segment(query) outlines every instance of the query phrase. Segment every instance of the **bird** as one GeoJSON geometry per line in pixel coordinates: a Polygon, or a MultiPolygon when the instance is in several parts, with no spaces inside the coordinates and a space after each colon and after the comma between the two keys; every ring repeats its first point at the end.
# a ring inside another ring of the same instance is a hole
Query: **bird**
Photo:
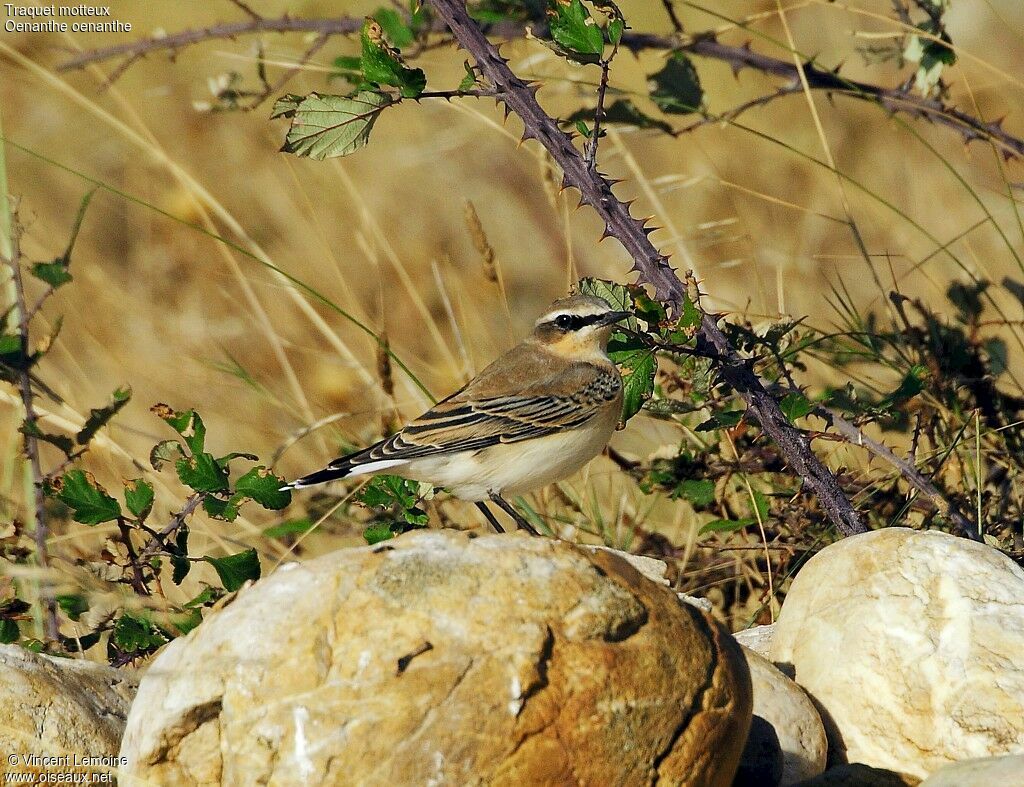
{"type": "Polygon", "coordinates": [[[595,296],[578,294],[557,300],[536,321],[532,332],[523,342],[502,354],[468,383],[390,436],[370,446],[336,459],[322,469],[292,481],[284,489],[301,489],[359,475],[392,474],[446,489],[457,498],[476,503],[495,530],[503,530],[483,502],[490,500],[507,512],[521,529],[537,532],[503,497],[529,492],[572,475],[604,450],[617,426],[622,409],[623,385],[620,373],[606,352],[614,325],[632,315],[595,296]]]}

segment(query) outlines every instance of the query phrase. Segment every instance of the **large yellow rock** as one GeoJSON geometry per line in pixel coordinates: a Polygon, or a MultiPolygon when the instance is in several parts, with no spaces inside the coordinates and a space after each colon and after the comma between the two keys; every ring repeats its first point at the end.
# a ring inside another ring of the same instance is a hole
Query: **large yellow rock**
{"type": "Polygon", "coordinates": [[[4,782],[29,773],[51,778],[78,773],[110,774],[118,767],[117,756],[124,725],[137,683],[133,673],[82,660],[58,658],[33,653],[15,645],[0,645],[0,777],[4,782]]]}
{"type": "Polygon", "coordinates": [[[730,785],[751,718],[751,682],[738,644],[703,612],[678,602],[671,590],[648,581],[620,557],[547,539],[512,536],[471,537],[450,530],[413,533],[375,547],[345,550],[281,570],[247,590],[186,637],[170,643],[150,665],[130,715],[122,749],[138,782],[181,785],[616,784],[730,785]]]}
{"type": "Polygon", "coordinates": [[[824,549],[804,566],[795,579],[774,628],[769,655],[776,664],[792,664],[795,678],[828,713],[822,715],[835,739],[829,743],[844,750],[849,761],[921,777],[955,760],[1024,752],[1024,572],[1002,553],[988,546],[938,532],[891,528],[844,539],[824,549]]]}

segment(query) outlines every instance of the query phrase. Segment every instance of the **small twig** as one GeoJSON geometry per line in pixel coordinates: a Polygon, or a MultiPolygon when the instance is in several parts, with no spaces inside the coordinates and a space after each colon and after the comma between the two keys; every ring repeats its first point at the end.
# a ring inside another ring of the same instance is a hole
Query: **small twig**
{"type": "Polygon", "coordinates": [[[674,0],[662,0],[662,4],[668,16],[674,30],[678,34],[684,34],[684,28],[674,6],[674,0]]]}
{"type": "Polygon", "coordinates": [[[243,11],[246,15],[255,20],[259,20],[264,18],[242,0],[228,0],[234,5],[243,11]]]}
{"type": "Polygon", "coordinates": [[[595,109],[594,126],[590,139],[585,147],[586,166],[591,170],[595,169],[597,152],[601,133],[601,125],[604,115],[604,107],[608,83],[611,60],[614,56],[614,52],[610,57],[599,61],[602,71],[597,94],[597,104],[595,109]]]}
{"type": "Polygon", "coordinates": [[[125,547],[130,563],[132,569],[131,584],[136,593],[143,596],[152,595],[145,581],[142,565],[136,552],[132,541],[130,528],[123,518],[119,517],[117,521],[122,543],[125,547]]]}
{"type": "MultiPolygon", "coordinates": [[[[21,265],[21,229],[16,208],[11,214],[11,258],[6,260],[10,268],[15,296],[15,306],[22,363],[17,372],[18,385],[25,416],[24,448],[32,478],[35,526],[34,535],[37,562],[44,571],[49,568],[48,539],[49,534],[42,483],[44,478],[41,466],[38,440],[33,433],[38,429],[34,401],[33,380],[28,362],[30,351],[30,318],[27,304],[21,265]]],[[[43,608],[44,626],[47,639],[56,643],[60,637],[56,608],[56,602],[49,577],[44,577],[40,583],[40,600],[43,608]]]]}
{"type": "Polygon", "coordinates": [[[203,493],[194,493],[188,498],[180,511],[174,516],[170,522],[153,537],[139,553],[138,559],[140,563],[144,563],[151,557],[164,549],[167,539],[173,536],[185,523],[187,519],[207,496],[203,493]]]}
{"type": "MultiPolygon", "coordinates": [[[[268,98],[282,89],[295,75],[299,73],[309,61],[330,39],[330,34],[321,33],[293,66],[287,69],[283,75],[275,83],[271,84],[267,81],[264,65],[259,69],[264,89],[245,109],[250,111],[258,107],[268,98]]],[[[260,64],[264,63],[261,51],[260,56],[260,64]]]]}

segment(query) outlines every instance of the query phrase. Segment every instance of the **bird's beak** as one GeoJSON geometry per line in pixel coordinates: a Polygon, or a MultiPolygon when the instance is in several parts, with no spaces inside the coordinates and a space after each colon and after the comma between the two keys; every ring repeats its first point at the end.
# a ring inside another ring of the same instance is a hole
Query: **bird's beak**
{"type": "Polygon", "coordinates": [[[616,323],[633,316],[631,312],[623,311],[613,311],[606,314],[601,318],[600,323],[602,325],[608,325],[616,323]]]}

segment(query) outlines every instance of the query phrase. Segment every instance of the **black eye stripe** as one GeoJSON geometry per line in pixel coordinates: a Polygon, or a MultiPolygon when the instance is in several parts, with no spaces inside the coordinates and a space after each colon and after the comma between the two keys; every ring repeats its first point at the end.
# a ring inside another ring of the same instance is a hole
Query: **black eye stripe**
{"type": "Polygon", "coordinates": [[[554,318],[551,323],[561,330],[570,331],[575,331],[587,326],[598,322],[606,315],[600,314],[588,315],[584,316],[578,315],[562,314],[554,318]]]}

